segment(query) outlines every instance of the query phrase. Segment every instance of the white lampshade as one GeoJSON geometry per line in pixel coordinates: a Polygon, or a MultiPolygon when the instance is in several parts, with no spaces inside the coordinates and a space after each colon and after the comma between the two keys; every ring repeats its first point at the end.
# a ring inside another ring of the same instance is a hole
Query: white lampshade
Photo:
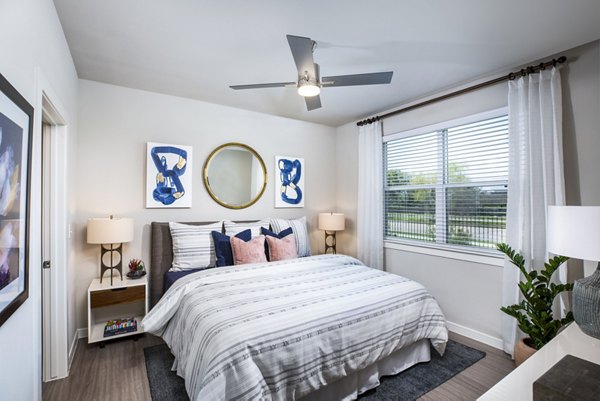
{"type": "Polygon", "coordinates": [[[345,218],[344,214],[340,213],[320,213],[318,219],[318,228],[322,230],[331,231],[341,231],[345,229],[345,218]]]}
{"type": "Polygon", "coordinates": [[[584,260],[595,261],[600,261],[600,206],[549,206],[548,210],[547,233],[547,245],[548,251],[556,255],[560,255],[584,260]]]}
{"type": "Polygon", "coordinates": [[[133,220],[129,218],[93,218],[88,219],[87,232],[87,243],[94,244],[115,244],[129,242],[133,240],[133,230],[134,232],[133,220]]]}

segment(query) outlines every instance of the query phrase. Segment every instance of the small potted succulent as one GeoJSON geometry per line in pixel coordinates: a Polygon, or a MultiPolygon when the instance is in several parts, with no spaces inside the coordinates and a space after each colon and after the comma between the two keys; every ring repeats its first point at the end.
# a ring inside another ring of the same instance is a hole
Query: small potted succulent
{"type": "Polygon", "coordinates": [[[497,244],[497,249],[506,255],[509,259],[521,272],[525,280],[519,282],[518,286],[523,298],[518,304],[501,307],[501,311],[515,318],[520,330],[528,336],[516,343],[514,354],[517,366],[556,336],[561,328],[573,321],[573,312],[568,312],[564,318],[553,318],[553,305],[555,297],[564,291],[572,291],[573,283],[565,284],[557,284],[552,281],[552,275],[569,258],[562,256],[556,256],[550,259],[540,271],[535,270],[527,271],[524,258],[505,243],[497,244]]]}
{"type": "Polygon", "coordinates": [[[129,266],[129,271],[127,274],[128,277],[133,278],[139,278],[145,275],[146,273],[144,264],[142,260],[138,259],[131,259],[128,266],[129,266]]]}

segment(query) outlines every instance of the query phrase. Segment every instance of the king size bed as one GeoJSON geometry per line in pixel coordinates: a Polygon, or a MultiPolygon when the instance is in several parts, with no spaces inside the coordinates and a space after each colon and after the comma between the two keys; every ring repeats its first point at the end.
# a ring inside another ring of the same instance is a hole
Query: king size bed
{"type": "Polygon", "coordinates": [[[447,339],[445,319],[436,301],[423,286],[409,279],[364,266],[359,260],[343,255],[320,255],[273,262],[242,264],[206,269],[180,276],[163,295],[165,273],[172,267],[173,253],[169,223],[152,223],[150,279],[152,309],[142,322],[144,330],[162,337],[175,357],[174,369],[184,380],[191,401],[222,400],[349,400],[378,385],[380,376],[396,374],[417,363],[430,361],[430,343],[438,353],[443,353],[447,339]]]}

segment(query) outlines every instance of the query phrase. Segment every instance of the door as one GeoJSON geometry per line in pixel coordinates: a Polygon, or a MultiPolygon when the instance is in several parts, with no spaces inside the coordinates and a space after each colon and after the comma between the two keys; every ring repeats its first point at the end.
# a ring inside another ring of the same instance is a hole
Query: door
{"type": "Polygon", "coordinates": [[[38,133],[40,141],[36,156],[41,160],[41,181],[37,185],[40,196],[39,221],[41,226],[39,256],[39,266],[33,266],[41,271],[40,277],[41,305],[41,381],[45,382],[63,378],[68,375],[69,365],[77,343],[75,328],[69,328],[69,320],[68,293],[72,279],[68,273],[69,240],[70,236],[68,216],[68,125],[63,117],[64,109],[58,99],[49,88],[49,85],[40,72],[39,79],[40,87],[44,88],[41,93],[41,127],[38,133]]]}
{"type": "Polygon", "coordinates": [[[53,353],[56,347],[53,337],[53,331],[51,326],[53,321],[52,310],[53,301],[52,298],[53,291],[52,284],[52,251],[50,229],[52,225],[51,217],[52,203],[51,189],[52,187],[51,154],[51,126],[45,122],[42,125],[42,267],[42,369],[43,381],[55,380],[57,368],[56,364],[57,358],[53,353]]]}

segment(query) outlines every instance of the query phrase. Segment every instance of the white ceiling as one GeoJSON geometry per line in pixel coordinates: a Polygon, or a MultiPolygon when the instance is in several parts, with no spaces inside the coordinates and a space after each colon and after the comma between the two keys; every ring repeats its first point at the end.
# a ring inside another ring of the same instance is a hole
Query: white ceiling
{"type": "Polygon", "coordinates": [[[234,1],[182,0],[106,0],[100,1],[54,0],[80,78],[190,98],[328,125],[338,126],[457,84],[518,66],[600,38],[600,0],[429,0],[351,1],[347,0],[295,1],[274,0],[234,1]],[[310,37],[318,43],[314,55],[323,76],[394,70],[392,84],[357,87],[324,88],[321,95],[323,108],[308,113],[303,100],[293,88],[280,88],[234,91],[228,85],[288,81],[296,80],[296,70],[285,34],[310,37]]]}

